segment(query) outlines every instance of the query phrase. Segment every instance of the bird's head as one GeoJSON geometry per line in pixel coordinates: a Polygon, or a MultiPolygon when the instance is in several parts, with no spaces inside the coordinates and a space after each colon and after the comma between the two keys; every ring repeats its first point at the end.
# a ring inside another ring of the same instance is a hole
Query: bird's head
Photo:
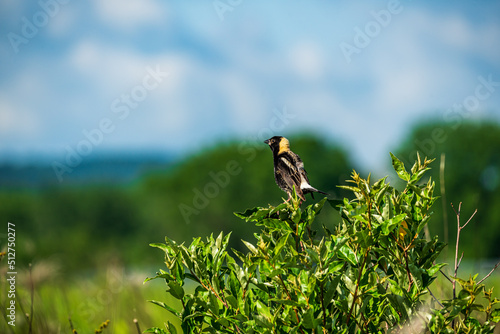
{"type": "Polygon", "coordinates": [[[283,152],[289,151],[290,149],[289,141],[285,137],[279,136],[275,136],[271,138],[264,141],[264,143],[268,144],[274,154],[279,154],[283,152]]]}

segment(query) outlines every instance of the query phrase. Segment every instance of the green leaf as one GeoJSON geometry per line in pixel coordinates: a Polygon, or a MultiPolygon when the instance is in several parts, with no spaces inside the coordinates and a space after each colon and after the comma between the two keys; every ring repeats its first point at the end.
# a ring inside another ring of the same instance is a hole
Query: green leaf
{"type": "Polygon", "coordinates": [[[406,170],[403,163],[395,156],[391,153],[390,153],[392,160],[392,164],[397,174],[401,179],[405,181],[409,181],[410,179],[410,175],[406,170]]]}
{"type": "Polygon", "coordinates": [[[338,285],[341,279],[341,275],[337,275],[333,281],[326,282],[323,286],[324,291],[323,300],[326,305],[333,301],[333,298],[337,290],[338,285]]]}
{"type": "Polygon", "coordinates": [[[378,180],[374,183],[372,187],[373,191],[378,191],[380,189],[384,188],[386,186],[385,182],[387,178],[387,176],[384,177],[378,180]]]}
{"type": "Polygon", "coordinates": [[[269,209],[257,207],[258,208],[248,209],[242,213],[234,213],[237,217],[241,218],[248,222],[249,221],[256,220],[263,217],[267,216],[269,212],[269,209]]]}
{"type": "Polygon", "coordinates": [[[352,249],[348,246],[347,245],[343,245],[340,249],[340,254],[341,252],[342,257],[349,261],[352,265],[357,265],[358,260],[357,259],[356,255],[352,249]]]}
{"type": "Polygon", "coordinates": [[[324,198],[313,205],[313,210],[315,214],[319,214],[320,212],[327,200],[327,197],[324,197],[324,198]]]}
{"type": "Polygon", "coordinates": [[[149,246],[161,249],[166,252],[167,252],[168,246],[166,244],[162,243],[150,243],[149,246]]]}
{"type": "Polygon", "coordinates": [[[217,298],[214,293],[210,292],[209,295],[209,303],[207,304],[209,308],[212,312],[214,314],[217,316],[219,315],[219,303],[217,298]]]}
{"type": "Polygon", "coordinates": [[[315,329],[318,323],[314,317],[314,313],[312,308],[308,308],[304,314],[302,316],[302,320],[301,322],[305,329],[315,329]]]}
{"type": "Polygon", "coordinates": [[[150,278],[146,278],[144,282],[142,283],[145,283],[152,280],[162,278],[168,281],[171,280],[175,280],[175,277],[169,273],[164,271],[160,269],[160,273],[156,273],[158,274],[154,277],[150,278]]]}
{"type": "Polygon", "coordinates": [[[300,304],[292,300],[286,299],[271,299],[268,301],[277,303],[279,304],[291,306],[296,307],[302,306],[300,304]]]}
{"type": "Polygon", "coordinates": [[[175,326],[169,321],[167,321],[166,326],[166,327],[170,334],[177,334],[177,330],[175,326]]]}
{"type": "Polygon", "coordinates": [[[209,313],[205,313],[207,314],[197,311],[195,312],[190,314],[184,317],[183,320],[185,323],[188,320],[195,318],[202,318],[206,316],[209,316],[209,313]]]}
{"type": "Polygon", "coordinates": [[[252,244],[251,243],[244,240],[242,240],[242,241],[251,252],[257,255],[258,253],[258,249],[252,244]]]}
{"type": "Polygon", "coordinates": [[[498,309],[496,309],[491,312],[491,320],[494,322],[500,322],[500,308],[498,309]]]}
{"type": "Polygon", "coordinates": [[[272,316],[270,311],[267,305],[264,304],[261,300],[257,300],[255,304],[256,304],[257,310],[258,313],[266,318],[267,321],[270,322],[272,321],[272,316]]]}
{"type": "Polygon", "coordinates": [[[424,189],[414,185],[410,183],[408,183],[408,187],[416,194],[420,197],[421,197],[425,199],[430,200],[430,198],[424,193],[424,189]]]}
{"type": "Polygon", "coordinates": [[[284,232],[286,233],[282,236],[281,236],[276,245],[273,251],[275,253],[273,254],[278,254],[284,246],[288,244],[291,232],[284,232]]]}
{"type": "Polygon", "coordinates": [[[361,191],[360,188],[352,186],[341,185],[337,185],[337,187],[342,189],[349,190],[355,193],[359,193],[361,191]]]}
{"type": "Polygon", "coordinates": [[[410,182],[414,184],[418,182],[422,177],[425,173],[427,171],[431,169],[429,168],[424,168],[420,170],[419,170],[415,173],[412,174],[410,182]]]}
{"type": "Polygon", "coordinates": [[[447,265],[446,263],[439,263],[434,265],[426,271],[429,276],[434,276],[441,268],[447,265]]]}
{"type": "Polygon", "coordinates": [[[317,264],[320,263],[319,255],[318,254],[315,250],[307,248],[305,250],[310,257],[313,262],[313,263],[317,264]]]}
{"type": "Polygon", "coordinates": [[[266,218],[261,220],[256,223],[257,226],[265,226],[271,229],[280,230],[287,230],[292,231],[287,221],[285,221],[278,219],[270,218],[266,218]]]}
{"type": "Polygon", "coordinates": [[[169,283],[168,281],[169,290],[167,290],[173,297],[180,300],[181,299],[184,297],[184,290],[180,284],[176,281],[170,281],[169,283]]]}
{"type": "Polygon", "coordinates": [[[232,295],[228,295],[225,297],[227,301],[232,308],[237,309],[238,307],[238,300],[232,295]]]}
{"type": "Polygon", "coordinates": [[[297,224],[299,223],[301,216],[301,210],[299,209],[295,210],[294,210],[291,215],[291,218],[294,223],[297,224]]]}
{"type": "Polygon", "coordinates": [[[163,302],[154,300],[148,300],[148,302],[152,302],[151,303],[159,306],[165,309],[173,314],[178,317],[180,317],[180,313],[178,312],[173,308],[169,306],[163,302]]]}
{"type": "Polygon", "coordinates": [[[380,226],[383,234],[387,235],[393,231],[407,216],[406,214],[400,214],[388,220],[383,222],[380,226]]]}

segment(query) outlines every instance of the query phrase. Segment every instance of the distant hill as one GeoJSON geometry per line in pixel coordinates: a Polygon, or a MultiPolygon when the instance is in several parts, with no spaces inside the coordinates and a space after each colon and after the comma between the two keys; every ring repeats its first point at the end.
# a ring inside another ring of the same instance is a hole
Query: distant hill
{"type": "Polygon", "coordinates": [[[71,168],[71,172],[64,173],[61,183],[57,176],[52,165],[52,160],[45,157],[39,161],[22,162],[5,160],[0,163],[0,190],[17,189],[26,189],[41,188],[57,186],[77,186],[95,183],[114,184],[118,185],[128,183],[132,181],[141,175],[146,173],[163,169],[176,161],[177,157],[173,154],[155,153],[120,153],[98,154],[88,157],[81,162],[78,166],[71,168]]]}

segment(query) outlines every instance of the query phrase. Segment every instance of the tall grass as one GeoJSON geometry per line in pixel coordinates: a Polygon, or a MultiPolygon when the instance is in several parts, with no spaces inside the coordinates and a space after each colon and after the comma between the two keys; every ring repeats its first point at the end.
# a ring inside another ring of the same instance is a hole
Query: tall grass
{"type": "MultiPolygon", "coordinates": [[[[78,333],[94,333],[101,328],[103,333],[137,334],[140,327],[143,330],[166,320],[171,316],[146,300],[158,298],[158,291],[164,290],[160,282],[153,282],[143,286],[144,277],[153,274],[142,271],[127,270],[123,267],[115,265],[99,268],[91,273],[79,273],[75,275],[62,274],[53,263],[45,262],[33,265],[31,279],[28,267],[18,271],[16,286],[16,317],[15,326],[8,325],[5,315],[6,306],[10,301],[5,292],[7,288],[7,283],[5,279],[0,280],[0,303],[2,315],[0,322],[0,333],[38,333],[42,334],[61,333],[72,333],[72,328],[78,333]],[[108,326],[103,328],[102,324],[109,320],[108,326]]],[[[2,268],[1,277],[5,278],[6,271],[2,268]]],[[[170,298],[166,293],[162,298],[170,298]]]]}

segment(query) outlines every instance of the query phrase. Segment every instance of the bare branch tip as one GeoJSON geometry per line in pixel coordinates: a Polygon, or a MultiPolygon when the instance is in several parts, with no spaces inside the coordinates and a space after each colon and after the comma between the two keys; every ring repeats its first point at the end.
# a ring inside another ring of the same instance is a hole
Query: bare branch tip
{"type": "Polygon", "coordinates": [[[493,269],[487,274],[484,278],[477,282],[478,286],[480,284],[486,279],[497,269],[500,264],[500,260],[499,262],[497,262],[493,269]]]}
{"type": "Polygon", "coordinates": [[[463,228],[470,222],[477,212],[477,208],[473,213],[468,220],[462,227],[463,228]]]}

